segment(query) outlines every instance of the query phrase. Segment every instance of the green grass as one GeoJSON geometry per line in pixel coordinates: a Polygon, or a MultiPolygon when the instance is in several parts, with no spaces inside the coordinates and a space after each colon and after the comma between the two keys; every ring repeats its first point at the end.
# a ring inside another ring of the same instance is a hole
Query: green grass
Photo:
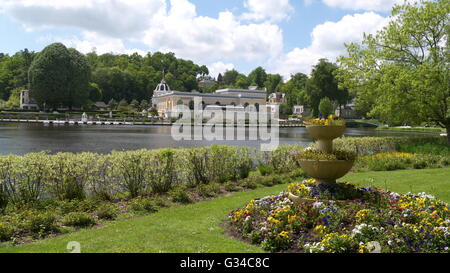
{"type": "Polygon", "coordinates": [[[420,132],[441,133],[445,133],[446,131],[446,130],[442,128],[430,127],[420,127],[404,128],[392,127],[380,126],[375,130],[382,130],[397,131],[401,131],[420,132]]]}
{"type": "Polygon", "coordinates": [[[183,206],[173,207],[161,210],[157,213],[146,216],[120,220],[110,223],[103,227],[92,229],[83,229],[78,232],[32,243],[13,247],[12,246],[0,247],[0,252],[67,252],[66,247],[68,242],[75,241],[81,243],[81,252],[149,252],[153,253],[164,252],[174,253],[223,252],[253,253],[264,252],[262,249],[230,238],[224,234],[224,230],[220,227],[222,222],[227,218],[228,212],[244,205],[253,199],[269,195],[277,194],[286,188],[286,184],[268,188],[263,188],[252,191],[239,193],[205,202],[183,206]]]}
{"type": "MultiPolygon", "coordinates": [[[[286,189],[287,185],[279,185],[271,188],[264,188],[246,192],[237,193],[206,202],[163,209],[157,213],[145,216],[128,219],[124,219],[109,223],[103,227],[91,229],[84,229],[77,232],[31,243],[17,246],[8,246],[0,247],[0,252],[67,252],[66,247],[68,242],[75,241],[81,243],[81,252],[139,252],[156,253],[160,252],[179,253],[213,252],[226,253],[260,253],[264,251],[260,248],[229,238],[220,226],[231,210],[241,207],[253,199],[276,194],[286,189]]],[[[399,193],[424,191],[434,195],[443,200],[450,202],[450,169],[429,169],[425,170],[414,170],[383,172],[351,173],[340,181],[348,181],[363,186],[375,186],[388,189],[399,193]]]]}
{"type": "Polygon", "coordinates": [[[450,168],[446,168],[442,169],[409,170],[374,172],[352,173],[339,180],[350,182],[364,187],[369,186],[374,186],[398,193],[417,192],[427,192],[446,202],[450,202],[450,168]]]}

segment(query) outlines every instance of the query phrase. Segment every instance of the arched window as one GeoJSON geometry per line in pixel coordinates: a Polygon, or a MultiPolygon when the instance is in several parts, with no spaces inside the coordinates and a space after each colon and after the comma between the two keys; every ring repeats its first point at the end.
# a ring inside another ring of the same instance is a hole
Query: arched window
{"type": "Polygon", "coordinates": [[[244,105],[244,108],[247,108],[249,105],[250,104],[246,102],[244,105]]]}
{"type": "Polygon", "coordinates": [[[194,101],[192,100],[190,101],[189,102],[189,108],[190,110],[194,110],[194,101]]]}
{"type": "Polygon", "coordinates": [[[177,101],[177,105],[183,105],[183,101],[181,99],[177,101]]]}
{"type": "Polygon", "coordinates": [[[221,105],[221,103],[217,101],[215,104],[219,106],[221,105]]]}
{"type": "Polygon", "coordinates": [[[259,112],[259,107],[260,107],[259,103],[256,103],[255,106],[257,112],[259,112]]]}
{"type": "Polygon", "coordinates": [[[236,103],[234,102],[231,103],[232,106],[236,106],[236,103]]]}

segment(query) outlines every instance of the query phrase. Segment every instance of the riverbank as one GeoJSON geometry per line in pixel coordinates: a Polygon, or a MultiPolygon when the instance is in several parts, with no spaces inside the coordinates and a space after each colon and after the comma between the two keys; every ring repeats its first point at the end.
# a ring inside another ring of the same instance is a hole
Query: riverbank
{"type": "Polygon", "coordinates": [[[439,133],[446,133],[446,131],[444,128],[430,127],[392,127],[384,126],[380,126],[375,130],[394,131],[414,132],[439,133]]]}
{"type": "MultiPolygon", "coordinates": [[[[172,126],[173,123],[166,121],[151,122],[147,121],[130,121],[126,119],[122,121],[123,120],[106,120],[92,121],[70,120],[49,120],[27,119],[0,119],[0,122],[19,123],[35,123],[47,125],[51,124],[54,125],[131,125],[154,126],[172,126]]],[[[289,128],[302,127],[306,127],[302,124],[296,123],[282,123],[275,125],[269,125],[272,127],[289,128]]],[[[258,127],[264,125],[252,124],[246,124],[242,127],[258,127]]],[[[226,126],[229,124],[215,124],[218,126],[226,126]]],[[[202,126],[207,126],[207,123],[203,123],[202,126]]],[[[234,127],[239,127],[235,123],[234,127]]],[[[200,126],[199,124],[194,126],[200,126]]],[[[188,124],[182,124],[185,125],[190,125],[188,124]]]]}

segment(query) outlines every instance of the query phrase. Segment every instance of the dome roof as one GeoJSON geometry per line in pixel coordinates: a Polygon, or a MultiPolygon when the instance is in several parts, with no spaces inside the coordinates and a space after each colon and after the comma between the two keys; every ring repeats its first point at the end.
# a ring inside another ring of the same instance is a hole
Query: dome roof
{"type": "Polygon", "coordinates": [[[165,81],[166,80],[162,80],[157,86],[154,91],[157,92],[170,92],[171,90],[169,86],[165,81]]]}

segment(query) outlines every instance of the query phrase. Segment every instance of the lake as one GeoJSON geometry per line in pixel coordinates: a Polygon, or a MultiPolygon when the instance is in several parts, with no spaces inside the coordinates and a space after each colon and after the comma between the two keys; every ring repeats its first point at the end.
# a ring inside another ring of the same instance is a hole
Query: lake
{"type": "MultiPolygon", "coordinates": [[[[0,123],[0,154],[15,154],[19,155],[47,150],[53,153],[60,152],[85,152],[108,153],[114,150],[133,150],[145,148],[150,149],[173,147],[194,147],[214,144],[243,145],[259,149],[261,143],[269,143],[265,141],[175,141],[171,135],[171,127],[165,126],[130,126],[120,125],[116,126],[102,125],[49,125],[29,123],[0,123]]],[[[312,141],[305,128],[280,128],[279,136],[281,145],[286,144],[296,144],[309,145],[312,141]]],[[[423,135],[428,133],[385,131],[378,131],[373,129],[347,128],[345,133],[348,137],[371,136],[391,136],[414,135],[423,135]]]]}

